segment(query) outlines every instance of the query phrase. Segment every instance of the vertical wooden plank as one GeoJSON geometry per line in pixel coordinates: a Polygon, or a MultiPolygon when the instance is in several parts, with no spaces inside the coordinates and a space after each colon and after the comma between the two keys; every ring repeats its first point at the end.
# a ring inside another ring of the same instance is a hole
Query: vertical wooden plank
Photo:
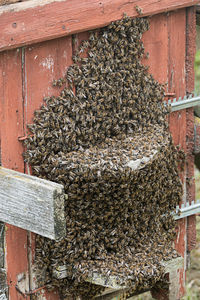
{"type": "MultiPolygon", "coordinates": [[[[149,53],[149,59],[146,59],[144,55],[143,63],[149,66],[149,72],[153,75],[156,80],[165,85],[166,92],[175,92],[177,88],[179,95],[183,85],[182,82],[178,82],[180,74],[179,69],[179,65],[183,71],[182,66],[185,62],[185,50],[184,46],[181,50],[180,56],[174,56],[175,51],[172,47],[174,41],[175,44],[176,42],[177,35],[172,42],[174,32],[176,29],[176,25],[172,23],[169,29],[169,15],[165,14],[161,14],[150,18],[150,30],[145,33],[143,39],[144,43],[145,51],[149,53]],[[172,78],[168,75],[173,74],[172,78]]],[[[179,287],[179,275],[182,279],[183,271],[181,274],[177,274],[177,271],[173,271],[175,272],[169,274],[169,279],[170,283],[169,290],[159,289],[152,289],[152,296],[156,299],[169,299],[173,300],[178,299],[179,287]]],[[[181,135],[180,128],[181,124],[180,124],[177,132],[176,128],[171,125],[176,124],[176,119],[174,122],[170,120],[170,127],[175,143],[183,143],[185,146],[185,130],[181,135]]],[[[178,241],[181,246],[184,242],[184,251],[185,249],[185,226],[184,230],[180,229],[178,233],[178,241]]],[[[183,35],[180,41],[185,38],[184,31],[185,27],[185,23],[183,21],[183,25],[181,22],[179,30],[183,31],[183,35]]],[[[178,251],[180,247],[176,247],[178,251]]],[[[182,223],[179,227],[182,228],[182,223]]],[[[177,47],[180,47],[179,43],[177,47]]],[[[183,257],[185,254],[183,252],[183,257]]]]}
{"type": "Polygon", "coordinates": [[[167,22],[167,18],[165,14],[160,14],[154,16],[150,18],[150,29],[146,32],[144,34],[142,39],[144,43],[145,53],[150,54],[148,59],[145,55],[142,62],[149,67],[149,73],[153,74],[154,78],[160,83],[164,84],[167,82],[168,62],[168,41],[167,22]]]}
{"type": "MultiPolygon", "coordinates": [[[[0,53],[0,99],[3,99],[3,76],[4,78],[3,73],[3,65],[4,65],[3,61],[3,57],[4,57],[3,53],[0,53]]],[[[0,101],[0,165],[1,163],[1,131],[2,123],[1,125],[2,119],[2,104],[1,102],[3,101],[0,101]]]]}
{"type": "MultiPolygon", "coordinates": [[[[186,22],[185,15],[185,9],[179,11],[155,16],[150,19],[150,30],[144,34],[143,40],[146,52],[149,52],[149,60],[144,57],[143,61],[145,64],[150,66],[149,71],[159,82],[164,84],[167,83],[166,88],[166,92],[174,92],[177,97],[184,96],[185,92],[185,38],[186,40],[185,27],[186,22]]],[[[173,113],[170,119],[170,130],[172,134],[175,145],[180,145],[185,152],[186,148],[186,111],[173,113]]],[[[172,288],[171,284],[169,294],[162,294],[163,291],[156,295],[153,291],[155,298],[165,297],[165,299],[177,299],[183,295],[185,282],[185,270],[180,270],[178,274],[171,274],[179,277],[180,285],[180,290],[177,282],[177,286],[172,288]]],[[[186,220],[179,220],[178,227],[177,239],[175,242],[175,246],[178,252],[184,257],[186,257],[186,220]]],[[[185,174],[182,174],[182,178],[185,190],[185,174]]]]}
{"type": "MultiPolygon", "coordinates": [[[[24,92],[25,104],[24,102],[25,116],[25,125],[32,123],[33,116],[34,110],[39,109],[43,102],[43,97],[57,95],[61,92],[59,88],[54,88],[52,85],[53,80],[64,76],[68,66],[72,64],[72,40],[70,35],[69,37],[63,38],[58,39],[34,45],[30,47],[26,48],[24,58],[24,75],[25,79],[24,92]]],[[[31,266],[34,259],[35,235],[31,233],[30,240],[29,259],[30,264],[31,280],[31,289],[35,288],[34,277],[31,266]]],[[[54,300],[58,300],[59,298],[58,292],[56,291],[49,293],[43,290],[40,295],[38,299],[54,300]]]]}
{"type": "MultiPolygon", "coordinates": [[[[182,9],[177,11],[169,13],[168,18],[168,36],[169,46],[168,79],[168,92],[174,92],[177,97],[184,96],[186,92],[185,71],[185,61],[186,39],[186,9],[182,9]]],[[[177,274],[179,277],[179,286],[174,299],[180,299],[184,295],[185,289],[185,280],[186,258],[186,247],[187,243],[186,238],[186,233],[187,219],[181,219],[177,221],[177,237],[175,241],[175,247],[179,254],[181,254],[185,259],[184,269],[179,270],[177,274]]],[[[169,118],[170,128],[173,138],[175,144],[180,146],[183,151],[186,152],[186,110],[181,111],[172,113],[169,118]]],[[[186,200],[186,175],[184,171],[181,175],[184,189],[183,204],[186,200]]]]}
{"type": "MultiPolygon", "coordinates": [[[[192,93],[194,90],[194,64],[196,49],[196,12],[195,7],[191,7],[186,10],[187,15],[186,22],[186,89],[187,93],[192,93]]],[[[195,189],[194,166],[194,113],[193,108],[189,108],[191,109],[187,109],[187,171],[186,169],[187,175],[187,180],[186,184],[187,190],[187,201],[190,203],[195,200],[195,189]]],[[[187,218],[187,251],[190,252],[195,247],[196,243],[196,216],[194,215],[187,218]]]]}
{"type": "MultiPolygon", "coordinates": [[[[5,244],[5,235],[4,237],[5,231],[5,224],[1,222],[0,223],[0,233],[1,231],[0,238],[0,287],[1,293],[2,295],[5,289],[6,292],[7,288],[6,273],[1,270],[5,268],[5,250],[4,252],[5,244]]],[[[4,98],[3,97],[3,55],[1,52],[0,57],[0,99],[4,98]]],[[[2,119],[2,110],[1,99],[0,102],[0,166],[1,164],[1,133],[2,123],[1,125],[2,119]]]]}
{"type": "MultiPolygon", "coordinates": [[[[2,75],[2,82],[1,91],[2,95],[1,100],[1,136],[2,166],[19,171],[24,173],[24,164],[22,156],[23,149],[22,145],[18,142],[18,136],[23,135],[24,134],[23,125],[23,108],[22,85],[22,63],[21,50],[17,49],[2,53],[1,57],[2,75]]],[[[23,299],[23,296],[17,291],[15,287],[18,283],[17,276],[21,273],[25,273],[28,282],[28,276],[27,269],[28,271],[27,248],[27,232],[23,230],[7,224],[6,229],[6,258],[7,280],[9,288],[9,299],[16,300],[23,299]]]]}
{"type": "Polygon", "coordinates": [[[48,96],[57,95],[60,93],[60,89],[52,86],[53,80],[64,76],[68,66],[72,63],[72,54],[71,35],[70,37],[62,38],[34,45],[26,48],[25,57],[25,73],[26,83],[24,88],[25,98],[25,123],[28,124],[32,121],[33,113],[37,109],[43,104],[43,98],[48,96]]]}

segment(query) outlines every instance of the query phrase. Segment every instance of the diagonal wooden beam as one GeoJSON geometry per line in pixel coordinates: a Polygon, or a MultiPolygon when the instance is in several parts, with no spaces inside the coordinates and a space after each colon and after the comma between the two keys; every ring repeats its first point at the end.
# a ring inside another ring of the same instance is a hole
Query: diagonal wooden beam
{"type": "Polygon", "coordinates": [[[66,223],[64,213],[64,189],[62,185],[50,181],[37,178],[37,177],[28,175],[1,167],[0,168],[0,220],[9,224],[31,231],[52,239],[58,239],[64,237],[66,233],[66,223]]]}
{"type": "Polygon", "coordinates": [[[195,5],[200,2],[197,0],[84,0],[53,0],[32,0],[30,1],[0,7],[0,51],[23,46],[68,35],[101,27],[108,25],[112,21],[122,18],[123,14],[126,13],[131,17],[152,15],[195,5]],[[138,14],[139,10],[143,14],[138,14]]]}

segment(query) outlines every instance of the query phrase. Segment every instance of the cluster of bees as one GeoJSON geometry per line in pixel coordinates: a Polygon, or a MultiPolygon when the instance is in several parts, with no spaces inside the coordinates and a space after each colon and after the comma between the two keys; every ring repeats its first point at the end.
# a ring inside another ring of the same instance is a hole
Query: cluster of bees
{"type": "Polygon", "coordinates": [[[143,32],[148,30],[148,20],[144,18],[130,18],[125,15],[122,20],[114,22],[99,31],[91,33],[89,40],[82,43],[79,50],[74,56],[74,64],[69,67],[65,77],[55,81],[54,85],[66,84],[59,96],[46,98],[46,104],[36,111],[33,124],[29,126],[31,134],[26,141],[25,161],[31,165],[34,175],[63,184],[67,195],[65,202],[66,226],[66,238],[56,242],[40,236],[36,239],[36,258],[39,282],[46,285],[49,289],[58,288],[63,297],[81,295],[82,299],[91,299],[102,292],[102,287],[86,282],[89,273],[94,272],[107,276],[116,275],[120,284],[130,287],[131,293],[149,289],[163,279],[164,271],[161,262],[177,256],[171,245],[175,235],[175,223],[171,214],[182,197],[182,189],[177,166],[177,152],[172,142],[166,119],[168,111],[162,103],[164,92],[163,86],[158,83],[141,63],[145,51],[141,39],[143,32]],[[66,265],[67,277],[63,279],[54,278],[53,269],[66,265]],[[42,273],[45,269],[45,279],[42,273]]]}

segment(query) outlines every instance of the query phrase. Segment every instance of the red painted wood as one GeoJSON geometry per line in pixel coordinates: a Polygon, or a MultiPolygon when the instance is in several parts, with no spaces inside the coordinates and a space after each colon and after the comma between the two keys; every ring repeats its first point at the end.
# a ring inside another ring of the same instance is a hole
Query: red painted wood
{"type": "MultiPolygon", "coordinates": [[[[182,96],[186,94],[185,71],[185,46],[186,34],[185,30],[186,26],[185,10],[179,10],[181,11],[171,13],[161,22],[158,20],[152,19],[150,29],[150,31],[146,32],[144,36],[145,50],[149,52],[151,58],[144,63],[151,65],[149,70],[160,83],[164,83],[168,81],[166,88],[168,92],[175,93],[176,97],[182,96]]],[[[186,150],[186,111],[174,113],[170,116],[170,128],[175,144],[180,145],[185,152],[186,150]]],[[[186,242],[186,220],[178,220],[177,238],[175,242],[175,246],[178,252],[185,258],[187,245],[186,242]]],[[[185,269],[181,269],[179,273],[180,288],[179,293],[180,298],[184,294],[185,282],[185,269]]],[[[168,295],[160,291],[159,295],[155,294],[157,299],[168,299],[168,295]]],[[[186,173],[181,175],[184,186],[186,186],[186,173]]]]}
{"type": "MultiPolygon", "coordinates": [[[[4,99],[3,98],[3,77],[4,79],[3,72],[3,53],[0,53],[0,99],[4,99]]],[[[1,100],[0,101],[0,158],[1,156],[1,131],[2,123],[1,125],[2,119],[2,109],[1,100]]]]}
{"type": "Polygon", "coordinates": [[[143,15],[151,15],[197,4],[200,1],[194,0],[124,0],[86,0],[82,1],[78,0],[69,0],[49,3],[42,1],[38,2],[40,5],[35,6],[35,2],[19,3],[15,5],[10,5],[6,8],[2,7],[0,10],[1,19],[0,26],[1,37],[0,48],[2,50],[13,48],[55,38],[93,29],[105,26],[112,21],[119,19],[126,13],[132,17],[139,15],[134,7],[138,6],[142,9],[143,15]]]}
{"type": "Polygon", "coordinates": [[[168,61],[168,41],[167,20],[166,15],[160,14],[150,18],[150,29],[144,33],[143,38],[145,53],[149,53],[149,58],[143,57],[143,63],[149,67],[149,73],[153,74],[154,78],[164,85],[167,81],[168,61]]]}
{"type": "MultiPolygon", "coordinates": [[[[186,92],[185,71],[185,66],[186,56],[185,52],[186,46],[186,11],[187,10],[183,9],[178,11],[170,13],[168,19],[169,45],[168,80],[168,92],[175,92],[176,97],[184,96],[186,92]]],[[[182,110],[171,114],[169,119],[170,123],[170,130],[172,134],[175,145],[179,145],[186,152],[187,148],[186,143],[186,110],[182,110]]],[[[187,247],[186,234],[186,219],[182,219],[177,221],[177,237],[175,243],[175,247],[180,254],[184,257],[186,256],[187,247]]],[[[185,290],[185,265],[184,269],[179,270],[179,282],[180,286],[179,291],[179,298],[183,297],[185,290]]],[[[186,175],[184,171],[181,176],[183,182],[184,190],[186,186],[185,179],[186,175]]],[[[183,197],[183,202],[187,201],[185,195],[183,197]]]]}
{"type": "MultiPolygon", "coordinates": [[[[193,92],[194,88],[194,62],[196,50],[196,12],[194,7],[187,9],[186,30],[187,30],[186,47],[186,88],[189,93],[193,92]]],[[[193,108],[189,108],[191,109],[187,109],[187,179],[186,183],[187,189],[187,201],[191,203],[191,201],[195,200],[195,189],[194,166],[194,115],[193,108]]],[[[190,252],[195,247],[196,243],[196,216],[194,215],[187,218],[187,250],[190,252]]]]}
{"type": "MultiPolygon", "coordinates": [[[[18,142],[18,136],[23,135],[24,134],[23,123],[23,108],[22,85],[22,79],[21,70],[22,66],[21,51],[13,50],[14,51],[5,52],[1,54],[0,60],[2,76],[2,84],[0,88],[2,93],[1,102],[1,108],[2,112],[1,117],[1,142],[2,164],[5,167],[19,171],[24,173],[24,164],[22,156],[23,149],[22,145],[18,142]]],[[[19,300],[24,299],[22,295],[18,293],[15,287],[17,283],[17,274],[27,272],[28,268],[27,251],[27,232],[19,228],[10,225],[6,225],[6,258],[7,280],[9,287],[9,298],[13,300],[19,300]]]]}
{"type": "MultiPolygon", "coordinates": [[[[1,124],[2,134],[2,154],[3,166],[24,172],[24,166],[22,156],[23,148],[16,138],[26,133],[26,124],[31,123],[34,110],[39,108],[43,101],[43,97],[54,94],[58,94],[59,90],[51,86],[52,80],[58,78],[65,74],[67,66],[71,64],[72,45],[71,36],[68,37],[32,45],[23,50],[23,74],[21,73],[22,63],[21,50],[1,53],[0,60],[2,71],[0,75],[1,93],[3,94],[1,106],[2,112],[1,124]]],[[[168,3],[164,10],[172,9],[174,5],[184,6],[191,5],[191,1],[174,1],[170,0],[154,1],[154,5],[149,1],[125,1],[117,0],[113,6],[113,1],[109,0],[96,1],[88,0],[84,2],[76,0],[53,3],[32,9],[16,12],[8,12],[1,15],[2,42],[0,42],[0,48],[5,47],[5,32],[7,30],[8,39],[14,36],[13,41],[7,47],[15,47],[24,43],[33,43],[44,39],[48,40],[56,36],[65,35],[90,28],[103,26],[113,20],[122,17],[123,11],[131,15],[136,14],[134,7],[137,4],[143,8],[145,14],[155,11],[163,10],[166,3],[168,3]],[[10,27],[14,22],[12,18],[16,18],[17,27],[10,27]],[[30,16],[37,11],[38,15],[37,19],[30,16]],[[85,9],[77,10],[78,5],[84,5],[85,9]],[[70,12],[71,19],[67,16],[66,12],[70,12]],[[80,18],[81,22],[72,22],[80,18]],[[104,11],[100,7],[108,8],[104,11]],[[88,10],[90,13],[88,18],[88,10]]],[[[168,14],[158,15],[151,18],[151,28],[144,36],[145,50],[150,53],[150,58],[144,62],[150,65],[150,71],[159,82],[164,83],[168,81],[167,92],[175,92],[176,96],[183,96],[186,91],[185,72],[186,24],[185,9],[168,14]]],[[[6,234],[7,250],[8,281],[10,285],[10,299],[15,300],[22,299],[15,289],[16,279],[16,274],[26,271],[28,267],[27,254],[27,233],[22,230],[9,226],[6,234]]],[[[173,113],[170,119],[170,129],[176,144],[180,144],[183,149],[187,151],[186,140],[187,128],[191,128],[191,120],[189,125],[185,111],[173,113]]],[[[180,220],[178,224],[178,236],[175,244],[178,251],[184,256],[186,252],[186,220],[180,220]]],[[[88,32],[76,35],[74,50],[76,50],[82,39],[87,38],[88,32]]],[[[184,270],[180,270],[180,298],[183,294],[185,275],[184,270]]],[[[59,296],[53,293],[46,293],[45,300],[58,300],[59,296]]],[[[31,234],[30,252],[34,258],[34,235],[31,234]]],[[[185,184],[185,172],[182,177],[185,184]]],[[[192,57],[189,62],[192,63],[192,57]]]]}
{"type": "MultiPolygon", "coordinates": [[[[52,86],[53,80],[65,75],[67,68],[72,62],[72,40],[71,36],[33,45],[26,48],[24,58],[24,72],[25,76],[24,93],[25,100],[24,107],[25,112],[24,115],[25,121],[25,125],[30,124],[33,120],[33,114],[35,110],[40,108],[43,103],[43,98],[47,96],[57,95],[60,93],[60,89],[52,86]]],[[[47,300],[58,300],[59,296],[57,292],[47,293],[46,291],[42,291],[43,297],[47,300]]],[[[34,260],[35,235],[31,233],[31,247],[32,263],[34,260]]],[[[35,289],[34,279],[31,283],[32,288],[35,289]]]]}
{"type": "Polygon", "coordinates": [[[49,96],[54,95],[58,95],[60,90],[56,87],[52,87],[53,80],[64,76],[68,66],[72,63],[72,52],[71,37],[66,37],[38,44],[36,44],[26,48],[25,53],[25,69],[26,83],[24,88],[25,90],[25,123],[31,123],[34,111],[40,107],[43,103],[43,98],[49,96]]]}

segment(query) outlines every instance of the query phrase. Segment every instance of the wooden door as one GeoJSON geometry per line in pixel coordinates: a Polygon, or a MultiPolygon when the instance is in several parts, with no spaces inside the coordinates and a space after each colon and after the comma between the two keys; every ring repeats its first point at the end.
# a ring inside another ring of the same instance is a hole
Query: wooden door
{"type": "MultiPolygon", "coordinates": [[[[72,54],[82,39],[88,36],[87,32],[34,44],[24,47],[2,52],[0,58],[1,129],[1,144],[2,166],[22,172],[30,172],[29,167],[24,164],[22,154],[24,150],[22,143],[17,139],[27,134],[27,124],[32,123],[33,112],[42,105],[44,97],[51,95],[58,95],[60,89],[52,87],[52,81],[64,75],[68,67],[72,62],[72,54]]],[[[188,38],[192,39],[187,28],[194,20],[194,11],[184,8],[173,12],[156,15],[150,18],[150,30],[143,36],[145,50],[149,52],[149,59],[144,59],[144,63],[150,66],[149,70],[160,83],[166,84],[166,93],[173,93],[175,97],[183,96],[193,88],[193,78],[186,77],[186,70],[192,74],[193,54],[188,49],[191,47],[186,44],[188,38]]],[[[36,289],[32,265],[34,260],[34,234],[10,225],[6,225],[6,266],[10,300],[23,300],[26,292],[36,289]]],[[[192,182],[188,183],[187,178],[193,176],[193,163],[191,159],[191,144],[189,148],[187,139],[188,131],[191,143],[193,133],[193,110],[185,110],[171,114],[170,119],[170,128],[175,144],[180,146],[184,151],[190,155],[190,162],[186,161],[182,177],[183,185],[185,190],[183,202],[187,199],[191,200],[194,196],[193,192],[194,186],[192,182]]],[[[181,255],[186,258],[188,250],[187,233],[188,224],[194,230],[194,218],[178,220],[177,237],[175,244],[176,248],[181,255]]],[[[174,296],[179,298],[184,294],[186,259],[184,269],[178,271],[179,287],[174,296]]],[[[37,299],[50,300],[59,300],[58,292],[46,293],[45,288],[40,290],[41,294],[37,299]]],[[[27,300],[31,298],[27,293],[27,300]]]]}

